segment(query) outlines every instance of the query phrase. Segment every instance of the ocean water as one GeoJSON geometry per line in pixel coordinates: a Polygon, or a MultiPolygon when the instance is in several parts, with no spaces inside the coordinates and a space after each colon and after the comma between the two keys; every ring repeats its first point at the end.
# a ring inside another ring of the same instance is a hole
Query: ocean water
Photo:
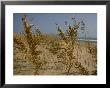
{"type": "Polygon", "coordinates": [[[84,42],[88,41],[93,42],[97,42],[97,40],[95,39],[78,39],[78,41],[83,41],[81,42],[85,41],[84,42]]]}

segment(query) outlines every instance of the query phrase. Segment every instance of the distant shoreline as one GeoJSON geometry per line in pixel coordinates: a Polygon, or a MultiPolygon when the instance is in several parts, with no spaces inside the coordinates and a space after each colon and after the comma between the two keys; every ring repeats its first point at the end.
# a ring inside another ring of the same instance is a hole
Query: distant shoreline
{"type": "Polygon", "coordinates": [[[88,41],[93,42],[97,42],[97,40],[89,39],[78,39],[78,41],[83,41],[87,42],[88,41]]]}

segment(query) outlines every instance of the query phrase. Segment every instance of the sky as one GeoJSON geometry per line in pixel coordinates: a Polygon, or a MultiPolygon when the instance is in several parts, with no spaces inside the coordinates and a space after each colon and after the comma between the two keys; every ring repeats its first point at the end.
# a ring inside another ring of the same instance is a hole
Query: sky
{"type": "MultiPolygon", "coordinates": [[[[58,34],[57,30],[57,26],[55,25],[56,23],[60,26],[63,31],[65,31],[66,28],[67,30],[67,26],[65,26],[65,22],[66,20],[68,25],[73,25],[73,22],[72,18],[74,18],[78,21],[82,21],[83,20],[85,24],[85,30],[88,30],[86,34],[87,37],[90,38],[95,38],[96,40],[97,36],[97,14],[95,13],[26,13],[28,23],[33,24],[43,33],[50,34],[58,34]]],[[[25,14],[23,13],[14,13],[13,16],[13,31],[19,33],[19,32],[23,32],[24,30],[23,24],[21,18],[22,20],[22,16],[25,14]]],[[[84,37],[85,34],[81,31],[79,31],[78,34],[79,37],[84,37]]],[[[32,31],[34,31],[34,28],[32,28],[32,31]]]]}

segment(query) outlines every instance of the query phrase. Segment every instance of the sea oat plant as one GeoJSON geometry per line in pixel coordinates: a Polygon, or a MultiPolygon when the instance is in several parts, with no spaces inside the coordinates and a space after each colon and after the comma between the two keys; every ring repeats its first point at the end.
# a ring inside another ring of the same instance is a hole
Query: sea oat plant
{"type": "MultiPolygon", "coordinates": [[[[80,74],[87,75],[88,74],[88,70],[84,67],[83,66],[79,61],[78,63],[78,58],[76,58],[74,54],[75,50],[75,45],[77,44],[78,36],[78,32],[80,24],[80,22],[75,22],[77,23],[72,26],[68,25],[68,30],[67,28],[66,33],[62,31],[62,30],[59,25],[57,28],[58,32],[58,34],[60,39],[63,40],[64,44],[63,43],[64,47],[62,48],[58,48],[59,51],[59,49],[62,50],[63,49],[64,50],[63,53],[58,52],[57,58],[58,56],[58,58],[62,58],[65,59],[61,62],[64,63],[66,66],[67,64],[66,72],[67,70],[66,74],[69,75],[72,67],[74,66],[76,68],[80,70],[80,74]]],[[[75,21],[77,20],[73,19],[71,20],[75,20],[75,21]]],[[[67,22],[66,23],[67,25],[67,22]]]]}
{"type": "Polygon", "coordinates": [[[40,59],[38,55],[42,52],[41,51],[37,51],[36,48],[37,44],[34,39],[34,37],[31,31],[32,26],[29,24],[28,23],[26,19],[26,15],[25,14],[22,18],[22,20],[24,27],[25,31],[28,44],[29,48],[30,54],[32,58],[30,58],[30,62],[31,60],[32,62],[35,67],[34,70],[35,68],[35,74],[34,72],[35,75],[38,74],[38,70],[42,64],[42,62],[38,59],[40,59]]]}

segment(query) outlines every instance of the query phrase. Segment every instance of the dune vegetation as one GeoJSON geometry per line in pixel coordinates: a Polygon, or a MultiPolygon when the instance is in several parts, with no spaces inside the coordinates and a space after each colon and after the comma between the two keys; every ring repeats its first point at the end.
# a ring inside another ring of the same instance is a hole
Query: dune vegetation
{"type": "Polygon", "coordinates": [[[73,18],[71,19],[76,21],[76,22],[77,23],[73,25],[69,25],[68,22],[65,22],[65,26],[66,25],[68,29],[63,29],[62,31],[62,29],[57,23],[56,25],[57,35],[44,34],[37,28],[35,28],[35,32],[33,33],[31,29],[34,25],[29,24],[27,20],[27,16],[25,15],[21,18],[25,33],[13,33],[13,41],[14,39],[13,47],[14,51],[13,54],[14,58],[13,59],[13,63],[14,75],[97,75],[97,42],[87,41],[80,41],[78,38],[78,31],[81,30],[84,32],[82,33],[86,33],[86,31],[84,28],[85,25],[83,21],[79,22],[78,22],[74,19],[76,18],[73,18]],[[64,32],[63,30],[64,30],[66,31],[64,32]]]}

